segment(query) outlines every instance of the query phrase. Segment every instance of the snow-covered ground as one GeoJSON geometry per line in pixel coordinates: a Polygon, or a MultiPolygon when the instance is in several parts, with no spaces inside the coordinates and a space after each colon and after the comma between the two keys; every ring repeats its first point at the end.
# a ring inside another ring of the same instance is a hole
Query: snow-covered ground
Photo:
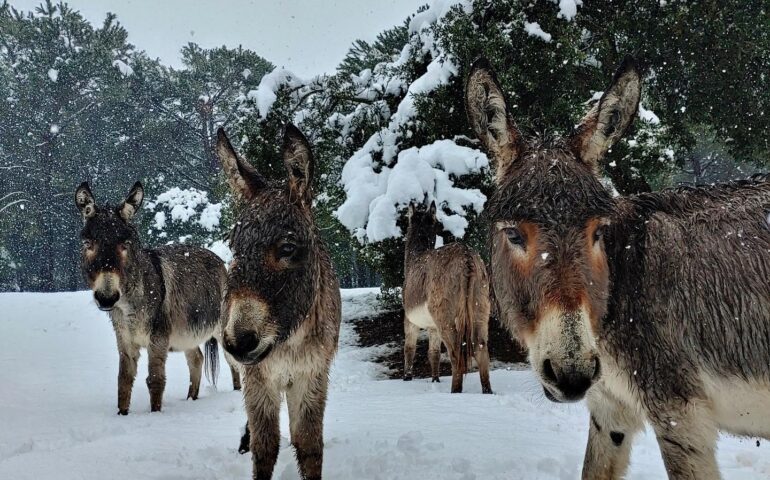
{"type": "MultiPolygon", "coordinates": [[[[250,478],[250,456],[236,453],[244,418],[240,393],[231,391],[228,369],[222,368],[218,392],[206,387],[198,401],[186,401],[187,370],[183,354],[169,355],[164,412],[149,414],[149,396],[145,385],[146,355],[141,363],[128,418],[116,415],[117,354],[108,318],[93,306],[89,292],[49,294],[0,294],[0,479],[179,479],[250,478]]],[[[332,479],[578,479],[587,432],[587,413],[583,405],[558,406],[545,400],[531,372],[498,370],[491,373],[495,395],[481,396],[477,375],[468,375],[465,394],[449,395],[449,382],[380,380],[379,367],[369,362],[373,351],[352,346],[355,339],[351,325],[344,323],[340,351],[334,365],[325,422],[325,477],[332,479]]],[[[764,441],[758,448],[754,439],[723,438],[719,445],[719,460],[725,480],[770,478],[770,446],[764,441]]],[[[666,478],[654,437],[649,431],[636,440],[629,479],[666,478]]],[[[282,414],[282,446],[274,478],[286,480],[299,478],[288,438],[288,420],[285,408],[282,414]]],[[[371,312],[374,290],[343,291],[345,320],[371,312]]]]}

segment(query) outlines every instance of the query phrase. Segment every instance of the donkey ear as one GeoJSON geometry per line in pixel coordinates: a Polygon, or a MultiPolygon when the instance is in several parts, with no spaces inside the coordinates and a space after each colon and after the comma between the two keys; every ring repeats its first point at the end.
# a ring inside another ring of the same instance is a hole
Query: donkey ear
{"type": "Polygon", "coordinates": [[[226,134],[223,128],[219,128],[217,135],[217,153],[223,167],[228,182],[232,191],[240,200],[247,201],[251,200],[257,192],[265,188],[268,184],[264,179],[252,165],[241,159],[235,151],[226,134]]]}
{"type": "Polygon", "coordinates": [[[126,198],[118,208],[118,212],[122,219],[127,222],[131,220],[139,209],[143,201],[144,195],[143,187],[140,182],[137,181],[130,190],[126,198]]]}
{"type": "Polygon", "coordinates": [[[311,198],[311,191],[310,187],[313,175],[314,165],[314,161],[309,142],[299,129],[292,124],[288,124],[285,129],[283,145],[283,157],[284,163],[288,172],[289,185],[290,191],[298,197],[303,202],[308,202],[311,198]]]}
{"type": "Polygon", "coordinates": [[[613,145],[625,134],[632,124],[637,113],[641,91],[641,77],[634,58],[628,55],[624,59],[614,76],[611,84],[599,101],[584,118],[571,137],[570,144],[573,152],[585,163],[597,171],[599,162],[613,145]]]}
{"type": "Polygon", "coordinates": [[[470,125],[474,132],[491,156],[496,168],[496,176],[498,183],[503,179],[508,169],[516,160],[521,152],[521,136],[510,117],[502,90],[490,63],[484,58],[480,58],[473,63],[465,88],[465,97],[466,111],[470,125]]]}
{"type": "Polygon", "coordinates": [[[407,213],[407,217],[410,221],[413,216],[415,212],[416,208],[413,202],[410,202],[408,206],[407,213]]]}
{"type": "Polygon", "coordinates": [[[75,202],[83,217],[84,222],[93,217],[96,212],[95,200],[93,195],[87,182],[83,182],[76,190],[75,195],[75,202]]]}
{"type": "Polygon", "coordinates": [[[432,201],[429,207],[428,211],[435,220],[436,216],[436,205],[435,201],[436,200],[432,201]]]}

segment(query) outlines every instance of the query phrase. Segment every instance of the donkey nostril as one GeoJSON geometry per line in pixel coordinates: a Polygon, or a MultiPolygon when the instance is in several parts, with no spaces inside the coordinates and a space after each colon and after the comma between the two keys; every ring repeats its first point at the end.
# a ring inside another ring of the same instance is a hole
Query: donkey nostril
{"type": "Polygon", "coordinates": [[[237,347],[241,352],[245,353],[249,353],[255,350],[259,344],[260,340],[256,333],[248,333],[237,336],[236,341],[237,347]]]}
{"type": "Polygon", "coordinates": [[[553,370],[551,362],[548,358],[543,363],[542,372],[543,376],[549,381],[556,384],[558,380],[554,370],[553,370]]]}
{"type": "Polygon", "coordinates": [[[598,357],[594,357],[595,366],[592,378],[592,380],[594,380],[598,379],[601,374],[601,366],[600,361],[598,357]]]}

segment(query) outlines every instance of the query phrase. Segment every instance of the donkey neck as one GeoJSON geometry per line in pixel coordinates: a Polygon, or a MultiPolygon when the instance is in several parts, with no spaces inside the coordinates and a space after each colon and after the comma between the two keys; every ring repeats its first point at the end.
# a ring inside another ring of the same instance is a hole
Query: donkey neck
{"type": "Polygon", "coordinates": [[[407,233],[405,244],[405,270],[413,259],[425,252],[433,250],[436,239],[435,230],[433,225],[410,224],[407,233]]]}
{"type": "MultiPolygon", "coordinates": [[[[160,262],[160,257],[157,251],[138,246],[134,252],[135,261],[131,262],[125,267],[126,279],[126,289],[129,297],[140,296],[138,297],[145,297],[159,298],[163,296],[157,294],[164,289],[164,282],[162,276],[160,262]]],[[[146,299],[142,298],[141,301],[146,302],[146,299]]]]}

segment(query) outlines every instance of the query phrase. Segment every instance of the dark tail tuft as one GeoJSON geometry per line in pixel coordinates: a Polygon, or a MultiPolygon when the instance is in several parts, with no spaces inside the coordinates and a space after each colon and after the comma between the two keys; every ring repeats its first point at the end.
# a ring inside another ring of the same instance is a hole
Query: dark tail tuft
{"type": "Polygon", "coordinates": [[[217,379],[219,374],[219,366],[218,343],[216,339],[213,337],[205,343],[204,366],[204,371],[208,382],[216,388],[217,379]]]}

